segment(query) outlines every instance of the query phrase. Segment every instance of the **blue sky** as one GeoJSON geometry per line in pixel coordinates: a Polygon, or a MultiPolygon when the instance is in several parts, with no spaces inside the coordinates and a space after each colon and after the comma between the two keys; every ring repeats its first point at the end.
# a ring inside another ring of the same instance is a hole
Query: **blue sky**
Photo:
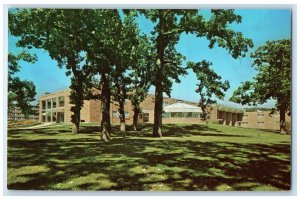
{"type": "MultiPolygon", "coordinates": [[[[252,60],[249,55],[258,47],[269,40],[274,40],[291,38],[291,10],[254,10],[247,9],[243,10],[236,10],[236,13],[242,16],[242,23],[230,25],[230,28],[243,33],[245,37],[251,38],[254,44],[254,48],[250,50],[245,58],[233,59],[226,50],[216,47],[212,49],[208,49],[208,41],[203,38],[198,38],[189,34],[182,34],[179,42],[176,47],[177,51],[186,56],[186,61],[192,61],[197,62],[205,59],[213,63],[213,69],[225,80],[229,80],[231,87],[227,92],[224,100],[218,102],[226,105],[235,106],[241,106],[228,101],[233,92],[243,81],[250,80],[255,76],[256,72],[251,66],[252,60]]],[[[42,49],[31,49],[30,52],[35,53],[38,57],[38,61],[34,64],[24,62],[20,62],[21,70],[17,75],[22,79],[32,80],[36,86],[37,92],[37,99],[46,92],[53,92],[64,89],[69,87],[70,83],[70,77],[65,77],[65,69],[59,69],[56,62],[50,58],[48,52],[42,49]]],[[[193,73],[190,70],[187,76],[181,77],[181,84],[174,83],[172,89],[171,97],[197,102],[200,96],[195,92],[197,80],[193,73]]],[[[138,21],[140,27],[143,32],[148,33],[152,30],[153,24],[141,16],[138,21]]],[[[17,54],[20,50],[15,45],[17,38],[9,36],[8,41],[8,50],[17,54]]],[[[270,101],[262,106],[269,107],[274,106],[275,101],[270,101]]],[[[154,93],[154,87],[151,87],[149,92],[154,93]]],[[[207,12],[204,13],[207,17],[207,12]]]]}

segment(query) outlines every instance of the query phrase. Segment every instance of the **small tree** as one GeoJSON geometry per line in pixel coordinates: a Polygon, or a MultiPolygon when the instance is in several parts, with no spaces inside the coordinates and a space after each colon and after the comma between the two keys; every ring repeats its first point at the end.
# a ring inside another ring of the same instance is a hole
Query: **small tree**
{"type": "Polygon", "coordinates": [[[10,52],[8,55],[8,104],[9,108],[15,107],[15,106],[20,108],[22,112],[25,116],[32,114],[32,106],[30,103],[35,100],[36,91],[35,90],[35,85],[30,81],[24,80],[20,80],[20,78],[15,76],[15,73],[19,72],[21,67],[20,68],[19,61],[21,60],[32,63],[35,63],[37,59],[35,55],[33,56],[28,53],[28,52],[23,51],[18,54],[17,56],[10,52]]]}
{"type": "Polygon", "coordinates": [[[254,77],[252,81],[246,81],[238,88],[236,90],[230,100],[234,102],[243,104],[254,105],[266,103],[269,99],[274,99],[277,101],[276,106],[279,111],[280,115],[280,129],[281,133],[286,133],[286,126],[285,117],[286,113],[290,111],[291,107],[291,42],[288,38],[283,40],[270,41],[258,48],[251,56],[254,60],[252,66],[257,70],[258,74],[254,77]]]}
{"type": "Polygon", "coordinates": [[[221,80],[221,76],[217,75],[210,67],[212,63],[204,60],[203,61],[196,63],[189,62],[187,65],[189,69],[190,67],[196,75],[199,82],[197,86],[196,92],[199,93],[200,97],[199,103],[199,107],[201,107],[206,124],[208,124],[208,119],[210,118],[210,114],[212,109],[212,104],[214,104],[217,102],[216,99],[213,99],[213,96],[219,99],[223,99],[225,95],[225,93],[229,88],[229,81],[225,80],[227,81],[222,82],[221,80]]]}

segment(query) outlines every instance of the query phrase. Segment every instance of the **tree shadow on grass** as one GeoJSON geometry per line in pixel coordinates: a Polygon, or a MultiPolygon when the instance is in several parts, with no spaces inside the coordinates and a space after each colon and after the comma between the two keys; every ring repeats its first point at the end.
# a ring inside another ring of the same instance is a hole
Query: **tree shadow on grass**
{"type": "MultiPolygon", "coordinates": [[[[210,136],[231,137],[249,137],[245,135],[233,134],[226,133],[214,128],[201,124],[187,124],[180,126],[179,126],[175,124],[164,124],[162,128],[163,132],[163,137],[180,137],[201,136],[210,136]]],[[[152,125],[150,124],[145,124],[141,126],[140,127],[140,131],[136,132],[137,131],[127,131],[125,135],[130,136],[151,137],[152,137],[152,125]]],[[[115,130],[116,133],[119,130],[115,130]]],[[[123,135],[121,134],[119,133],[119,135],[123,135]]]]}
{"type": "MultiPolygon", "coordinates": [[[[133,138],[129,136],[121,138],[113,138],[108,144],[95,139],[97,135],[89,132],[91,138],[55,139],[24,140],[12,137],[8,141],[8,189],[14,189],[27,190],[31,189],[40,190],[126,190],[134,191],[151,190],[178,190],[191,191],[198,190],[202,191],[229,190],[258,190],[262,187],[267,187],[267,189],[290,190],[290,144],[243,144],[235,143],[230,139],[226,142],[210,142],[167,140],[151,140],[147,138],[133,138]]],[[[55,133],[43,129],[37,134],[52,135],[55,133]]],[[[10,137],[19,134],[11,132],[10,137]]]]}

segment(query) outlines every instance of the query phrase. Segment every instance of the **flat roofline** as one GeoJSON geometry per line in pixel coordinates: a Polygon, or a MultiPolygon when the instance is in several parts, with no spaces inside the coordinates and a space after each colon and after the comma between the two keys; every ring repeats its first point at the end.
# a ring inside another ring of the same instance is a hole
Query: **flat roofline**
{"type": "Polygon", "coordinates": [[[40,100],[42,97],[45,97],[56,94],[63,92],[65,92],[71,89],[68,88],[66,89],[57,91],[52,93],[46,94],[40,96],[40,100]]]}

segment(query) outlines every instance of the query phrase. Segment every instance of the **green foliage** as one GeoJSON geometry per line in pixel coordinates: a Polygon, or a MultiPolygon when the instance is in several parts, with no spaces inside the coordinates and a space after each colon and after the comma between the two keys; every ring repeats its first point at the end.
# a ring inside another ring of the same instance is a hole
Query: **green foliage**
{"type": "Polygon", "coordinates": [[[112,79],[112,89],[113,87],[112,93],[114,100],[119,103],[120,120],[125,121],[124,105],[125,101],[128,97],[128,91],[130,90],[131,78],[129,75],[129,71],[134,71],[140,65],[140,61],[137,58],[141,57],[141,52],[138,52],[138,46],[140,46],[139,41],[140,43],[139,36],[139,29],[133,17],[130,11],[124,18],[123,22],[120,16],[118,27],[119,28],[115,51],[116,59],[115,63],[116,65],[113,69],[111,73],[112,79]]]}
{"type": "Polygon", "coordinates": [[[238,103],[251,105],[264,104],[268,99],[273,99],[277,100],[277,105],[283,104],[283,103],[290,107],[291,80],[291,44],[290,40],[280,40],[276,41],[269,41],[264,45],[258,48],[251,56],[254,59],[253,66],[257,71],[258,73],[253,79],[253,81],[247,81],[243,83],[234,93],[231,100],[238,103]]]}
{"type": "Polygon", "coordinates": [[[285,129],[285,116],[286,112],[290,112],[291,108],[291,41],[287,39],[283,39],[285,40],[270,41],[258,48],[251,56],[254,60],[253,63],[253,67],[257,70],[257,74],[252,81],[248,81],[244,82],[241,86],[234,91],[233,95],[230,100],[237,103],[252,105],[262,104],[266,102],[271,99],[277,100],[276,107],[280,112],[280,129],[283,130],[285,129]]]}
{"type": "Polygon", "coordinates": [[[72,122],[78,126],[80,119],[80,110],[83,105],[84,91],[90,88],[89,85],[89,76],[92,70],[91,65],[93,64],[86,57],[91,56],[87,49],[88,42],[95,32],[101,33],[101,29],[98,30],[94,29],[91,31],[91,26],[94,27],[94,22],[102,16],[94,10],[90,9],[75,9],[77,10],[69,9],[18,9],[13,12],[9,12],[9,30],[12,35],[20,37],[17,46],[24,47],[31,49],[32,47],[44,49],[48,51],[51,58],[57,61],[59,67],[65,67],[67,70],[66,75],[68,76],[72,75],[70,89],[71,87],[70,103],[72,103],[71,111],[73,112],[72,118],[72,122]]]}
{"type": "Polygon", "coordinates": [[[188,68],[192,69],[196,75],[199,82],[197,86],[196,92],[200,95],[199,105],[201,108],[205,119],[209,119],[210,117],[210,113],[212,109],[211,105],[216,103],[217,101],[213,97],[220,99],[224,99],[225,93],[229,88],[229,81],[225,80],[227,81],[222,82],[221,80],[221,76],[217,75],[211,68],[212,63],[209,62],[205,60],[202,61],[197,63],[190,62],[187,64],[188,68]]]}
{"type": "Polygon", "coordinates": [[[22,51],[17,55],[12,54],[14,53],[9,52],[8,57],[8,105],[10,108],[15,107],[15,106],[20,108],[23,114],[26,116],[32,113],[32,106],[30,103],[35,100],[36,91],[35,90],[35,85],[30,81],[26,80],[22,80],[18,77],[15,76],[15,73],[19,72],[21,67],[19,64],[20,59],[21,60],[32,63],[35,63],[37,59],[35,55],[31,55],[27,52],[26,51],[22,51]]]}
{"type": "Polygon", "coordinates": [[[129,98],[130,99],[132,104],[137,111],[138,112],[140,112],[140,103],[147,97],[149,88],[150,88],[151,82],[153,82],[154,77],[155,59],[154,52],[155,50],[151,44],[150,40],[149,39],[146,35],[143,35],[138,38],[139,39],[139,43],[136,48],[135,64],[133,65],[132,66],[132,70],[129,74],[129,76],[131,80],[129,98]]]}
{"type": "Polygon", "coordinates": [[[185,10],[176,10],[159,9],[155,10],[140,10],[138,11],[155,24],[152,33],[152,40],[156,50],[157,67],[155,69],[155,79],[153,83],[156,88],[154,120],[154,127],[153,132],[154,136],[161,136],[161,125],[163,92],[170,96],[172,84],[172,79],[176,82],[180,82],[179,76],[186,74],[186,68],[181,66],[184,56],[176,51],[175,46],[179,41],[181,33],[188,33],[196,35],[198,37],[205,37],[210,43],[208,48],[213,48],[216,43],[220,48],[225,48],[233,58],[244,57],[249,48],[253,47],[253,43],[250,39],[244,38],[242,33],[234,31],[228,27],[229,24],[241,22],[241,16],[235,14],[233,9],[225,10],[211,10],[211,17],[207,20],[201,13],[201,11],[195,9],[185,10]]]}

